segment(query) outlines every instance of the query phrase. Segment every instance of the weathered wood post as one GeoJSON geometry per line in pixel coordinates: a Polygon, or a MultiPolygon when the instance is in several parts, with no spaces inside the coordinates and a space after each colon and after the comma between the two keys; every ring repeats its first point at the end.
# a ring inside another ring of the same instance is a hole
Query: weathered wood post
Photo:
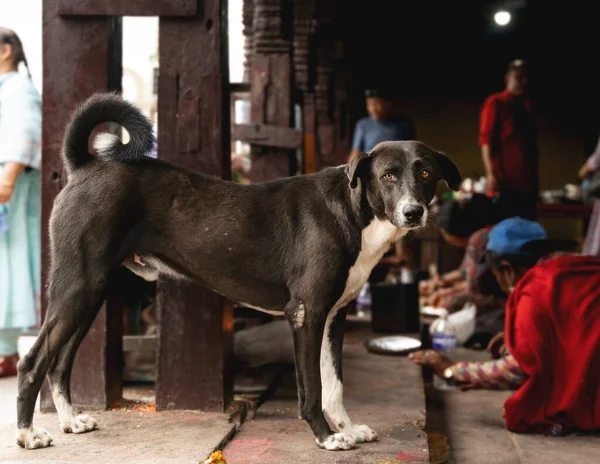
{"type": "MultiPolygon", "coordinates": [[[[229,82],[227,40],[227,0],[204,0],[198,4],[198,15],[185,20],[166,17],[160,18],[159,53],[159,134],[158,138],[159,158],[225,179],[231,177],[230,142],[229,82]]],[[[233,325],[233,313],[231,304],[218,295],[194,284],[165,279],[158,283],[159,316],[160,320],[156,400],[158,409],[199,409],[207,411],[224,411],[232,397],[233,387],[231,364],[233,325]]]]}
{"type": "MultiPolygon", "coordinates": [[[[45,290],[48,281],[49,251],[48,223],[54,199],[67,180],[60,157],[60,153],[65,126],[77,104],[97,91],[120,90],[121,82],[121,19],[104,16],[84,18],[61,15],[61,11],[68,14],[72,2],[65,0],[45,0],[43,7],[43,63],[44,75],[42,148],[43,152],[42,171],[42,280],[43,284],[42,317],[47,304],[45,290]]],[[[75,360],[72,377],[72,397],[74,404],[89,409],[104,409],[121,398],[121,315],[107,310],[105,305],[101,310],[90,331],[81,346],[75,360]]],[[[45,382],[41,395],[41,408],[45,411],[54,410],[51,395],[45,382]]]]}

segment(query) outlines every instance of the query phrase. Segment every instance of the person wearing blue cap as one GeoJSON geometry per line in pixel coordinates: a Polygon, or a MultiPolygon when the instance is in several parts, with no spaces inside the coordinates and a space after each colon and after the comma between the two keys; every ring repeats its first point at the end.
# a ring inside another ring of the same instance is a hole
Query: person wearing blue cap
{"type": "Polygon", "coordinates": [[[349,162],[361,152],[369,153],[379,142],[391,141],[416,140],[416,132],[413,122],[408,116],[400,114],[394,114],[392,110],[392,102],[388,94],[380,89],[367,89],[365,93],[368,116],[361,119],[356,123],[354,133],[351,152],[348,161],[349,162]]]}
{"type": "Polygon", "coordinates": [[[482,260],[493,272],[499,285],[505,293],[510,294],[512,289],[525,273],[552,251],[552,245],[545,230],[539,223],[518,217],[506,219],[500,222],[491,230],[486,248],[486,253],[482,256],[482,260]]]}
{"type": "Polygon", "coordinates": [[[575,430],[596,430],[600,428],[600,371],[596,368],[600,355],[600,258],[574,254],[555,253],[546,232],[539,223],[520,218],[510,218],[499,223],[491,230],[483,261],[490,267],[500,286],[510,296],[506,305],[505,332],[488,346],[494,360],[485,362],[455,362],[432,350],[419,351],[410,355],[410,359],[417,364],[429,367],[439,376],[464,389],[512,389],[517,391],[505,402],[505,416],[507,428],[514,432],[533,432],[553,434],[563,434],[575,430]]]}

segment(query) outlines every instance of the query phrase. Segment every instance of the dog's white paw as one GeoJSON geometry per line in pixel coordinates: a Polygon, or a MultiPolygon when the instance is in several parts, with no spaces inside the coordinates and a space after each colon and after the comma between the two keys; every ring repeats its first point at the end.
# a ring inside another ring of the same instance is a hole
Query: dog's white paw
{"type": "Polygon", "coordinates": [[[68,433],[73,433],[78,434],[88,432],[93,430],[97,428],[98,426],[97,422],[89,415],[78,415],[63,423],[61,425],[63,432],[68,433]]]}
{"type": "Polygon", "coordinates": [[[318,447],[324,448],[331,451],[344,450],[349,450],[355,447],[356,441],[349,435],[345,433],[335,433],[335,434],[328,436],[324,441],[320,442],[317,440],[318,447]]]}
{"type": "Polygon", "coordinates": [[[376,441],[378,438],[376,432],[369,427],[365,425],[353,425],[346,428],[345,427],[344,432],[354,439],[356,443],[371,442],[376,441]]]}
{"type": "Polygon", "coordinates": [[[54,440],[46,430],[39,428],[37,429],[32,426],[27,429],[18,429],[16,433],[16,440],[18,445],[27,449],[35,449],[48,447],[51,443],[54,440]]]}

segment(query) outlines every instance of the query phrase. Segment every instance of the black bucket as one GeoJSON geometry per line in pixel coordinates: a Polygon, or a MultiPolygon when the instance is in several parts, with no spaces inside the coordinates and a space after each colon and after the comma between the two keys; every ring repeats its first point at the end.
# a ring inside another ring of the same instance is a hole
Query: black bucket
{"type": "Polygon", "coordinates": [[[371,294],[372,328],[373,332],[380,333],[395,333],[414,334],[420,332],[419,305],[419,299],[418,280],[413,283],[408,284],[398,283],[383,283],[371,284],[370,288],[371,294]]]}

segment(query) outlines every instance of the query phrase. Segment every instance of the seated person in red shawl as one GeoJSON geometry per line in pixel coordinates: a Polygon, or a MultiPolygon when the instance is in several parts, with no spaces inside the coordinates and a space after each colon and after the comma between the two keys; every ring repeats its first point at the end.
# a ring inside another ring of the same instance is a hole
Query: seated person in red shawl
{"type": "Polygon", "coordinates": [[[513,389],[517,391],[505,402],[505,417],[507,428],[514,432],[534,432],[562,434],[572,430],[600,430],[600,370],[598,366],[600,359],[600,259],[581,255],[550,256],[546,233],[538,223],[519,218],[511,218],[501,222],[491,230],[485,258],[486,264],[490,266],[500,286],[510,295],[506,307],[505,336],[505,351],[502,355],[494,350],[493,356],[499,359],[486,362],[456,363],[432,350],[420,351],[409,356],[415,363],[430,367],[437,375],[462,388],[513,389]]]}

